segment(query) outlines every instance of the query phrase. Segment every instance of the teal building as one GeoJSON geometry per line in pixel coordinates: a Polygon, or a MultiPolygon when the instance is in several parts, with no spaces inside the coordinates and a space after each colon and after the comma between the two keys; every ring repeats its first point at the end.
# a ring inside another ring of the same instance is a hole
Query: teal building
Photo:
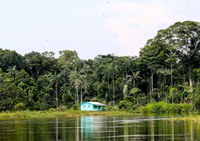
{"type": "Polygon", "coordinates": [[[107,105],[97,102],[84,102],[80,104],[81,110],[82,111],[102,111],[104,106],[105,106],[107,105]]]}

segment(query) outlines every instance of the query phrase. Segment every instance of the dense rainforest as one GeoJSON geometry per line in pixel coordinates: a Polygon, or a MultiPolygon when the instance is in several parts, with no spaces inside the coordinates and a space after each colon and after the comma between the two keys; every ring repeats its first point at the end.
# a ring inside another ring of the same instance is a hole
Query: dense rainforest
{"type": "Polygon", "coordinates": [[[59,52],[60,56],[56,59],[53,52],[48,52],[41,53],[33,51],[23,56],[19,54],[15,51],[0,49],[0,111],[29,110],[47,110],[51,108],[67,107],[77,109],[79,104],[84,101],[98,101],[107,104],[110,109],[114,108],[124,110],[133,110],[149,103],[162,101],[168,103],[188,103],[192,104],[194,109],[200,109],[200,23],[192,21],[186,21],[176,23],[163,30],[159,30],[157,34],[153,39],[149,39],[145,45],[141,50],[138,57],[122,56],[116,56],[112,54],[104,55],[98,55],[95,59],[84,60],[80,59],[76,51],[64,50],[59,52]]]}

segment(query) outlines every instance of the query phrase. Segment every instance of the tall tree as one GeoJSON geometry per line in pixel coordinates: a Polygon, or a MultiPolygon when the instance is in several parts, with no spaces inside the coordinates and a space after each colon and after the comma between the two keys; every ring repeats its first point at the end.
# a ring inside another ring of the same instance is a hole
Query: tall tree
{"type": "Polygon", "coordinates": [[[51,85],[55,86],[54,87],[55,100],[56,106],[57,108],[59,105],[58,96],[58,92],[59,82],[61,78],[62,74],[61,76],[61,73],[58,73],[58,75],[55,71],[54,74],[51,73],[47,75],[48,80],[49,78],[50,84],[51,85]]]}
{"type": "Polygon", "coordinates": [[[16,66],[16,69],[19,70],[24,68],[24,61],[23,56],[17,53],[16,51],[4,50],[0,48],[0,69],[1,67],[3,71],[5,71],[10,67],[12,67],[16,66]]]}
{"type": "Polygon", "coordinates": [[[165,53],[166,49],[166,44],[162,44],[164,43],[160,41],[156,42],[152,41],[154,40],[148,40],[146,45],[145,46],[141,51],[140,53],[140,57],[139,59],[140,65],[142,64],[147,68],[146,72],[147,70],[149,73],[148,78],[149,76],[148,82],[150,87],[149,96],[150,99],[148,100],[151,100],[151,96],[153,93],[154,88],[156,85],[154,82],[154,76],[157,72],[155,71],[157,70],[166,64],[163,63],[165,63],[166,57],[165,53]],[[155,84],[155,86],[153,85],[155,84]]]}
{"type": "Polygon", "coordinates": [[[129,77],[128,81],[131,82],[133,87],[137,86],[136,85],[136,80],[141,79],[141,77],[139,75],[140,72],[138,71],[136,72],[132,72],[132,74],[130,75],[128,75],[128,79],[129,77]]]}
{"type": "MultiPolygon", "coordinates": [[[[200,29],[200,25],[198,22],[190,21],[185,21],[183,22],[178,22],[170,26],[166,29],[158,31],[158,32],[157,36],[152,40],[155,41],[161,41],[166,43],[174,48],[177,55],[177,60],[178,58],[179,62],[183,64],[185,70],[186,69],[187,69],[188,81],[190,84],[191,87],[192,85],[192,70],[198,66],[199,66],[199,55],[198,55],[200,50],[199,49],[200,29]]],[[[173,52],[171,55],[173,56],[173,52]]]]}

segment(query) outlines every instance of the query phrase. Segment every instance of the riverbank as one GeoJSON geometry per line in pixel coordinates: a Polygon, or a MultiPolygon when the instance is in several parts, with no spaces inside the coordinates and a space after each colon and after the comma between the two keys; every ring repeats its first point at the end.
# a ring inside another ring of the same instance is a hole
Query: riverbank
{"type": "MultiPolygon", "coordinates": [[[[0,120],[15,120],[32,119],[49,118],[53,118],[60,117],[62,118],[67,117],[71,117],[88,116],[126,116],[141,115],[142,114],[147,115],[143,113],[132,113],[124,111],[111,111],[93,112],[88,111],[72,110],[67,110],[65,111],[24,111],[6,112],[1,112],[0,115],[0,120]]],[[[200,122],[200,115],[196,114],[194,115],[190,114],[188,115],[184,115],[181,117],[173,117],[172,115],[168,115],[170,116],[172,120],[190,120],[198,122],[200,122]]],[[[149,115],[155,115],[153,114],[146,114],[149,115]]]]}
{"type": "Polygon", "coordinates": [[[173,117],[172,120],[179,121],[192,121],[200,123],[200,115],[186,115],[188,116],[178,117],[173,117]]]}
{"type": "Polygon", "coordinates": [[[54,118],[58,116],[59,117],[76,117],[85,115],[86,117],[87,115],[90,116],[90,115],[97,116],[118,116],[129,115],[133,115],[133,113],[129,113],[124,111],[109,111],[95,112],[83,111],[85,112],[78,110],[68,110],[64,111],[24,111],[8,112],[4,112],[0,113],[0,120],[11,119],[25,119],[48,118],[54,118]]]}

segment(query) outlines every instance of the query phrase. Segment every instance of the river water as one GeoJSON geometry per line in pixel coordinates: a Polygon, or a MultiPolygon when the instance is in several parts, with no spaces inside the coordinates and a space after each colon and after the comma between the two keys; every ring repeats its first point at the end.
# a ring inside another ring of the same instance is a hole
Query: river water
{"type": "Polygon", "coordinates": [[[196,141],[200,140],[200,123],[193,121],[174,121],[167,117],[163,116],[100,116],[83,116],[79,117],[67,118],[43,119],[19,120],[8,120],[0,121],[0,141],[180,141],[196,141]]]}

